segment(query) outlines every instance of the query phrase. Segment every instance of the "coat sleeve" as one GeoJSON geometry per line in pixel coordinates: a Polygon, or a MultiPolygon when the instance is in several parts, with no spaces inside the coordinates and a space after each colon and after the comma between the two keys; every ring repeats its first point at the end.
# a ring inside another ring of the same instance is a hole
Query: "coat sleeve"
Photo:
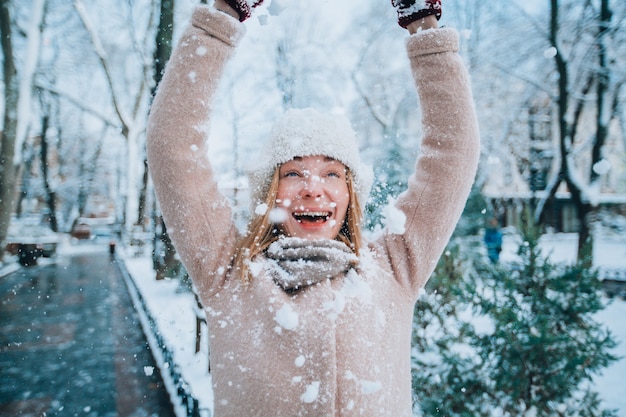
{"type": "Polygon", "coordinates": [[[205,297],[219,290],[228,256],[232,252],[237,234],[232,218],[231,207],[227,199],[219,192],[207,153],[209,125],[213,99],[225,66],[244,33],[244,27],[236,20],[227,15],[207,6],[197,6],[194,10],[191,19],[169,61],[151,108],[147,132],[147,158],[156,193],[168,231],[179,255],[200,293],[205,297]]]}
{"type": "Polygon", "coordinates": [[[454,29],[444,28],[419,32],[407,39],[407,50],[422,109],[422,122],[424,135],[413,175],[409,178],[407,190],[397,198],[396,205],[406,216],[404,234],[386,234],[383,238],[383,244],[396,280],[408,291],[408,295],[416,297],[432,273],[456,226],[464,207],[476,174],[480,151],[479,134],[468,73],[458,53],[458,34],[454,29]]]}

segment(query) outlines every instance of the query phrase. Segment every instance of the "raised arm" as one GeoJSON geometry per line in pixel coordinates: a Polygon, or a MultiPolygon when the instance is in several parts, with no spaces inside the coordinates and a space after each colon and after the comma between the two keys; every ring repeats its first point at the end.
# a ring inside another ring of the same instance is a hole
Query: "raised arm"
{"type": "Polygon", "coordinates": [[[209,126],[213,99],[225,65],[244,32],[243,25],[228,15],[211,7],[199,6],[194,9],[191,19],[171,57],[151,109],[147,134],[147,153],[150,170],[156,192],[168,230],[186,268],[201,291],[215,289],[219,284],[214,278],[221,266],[219,256],[232,251],[236,235],[228,202],[219,192],[207,155],[209,126]]]}
{"type": "MultiPolygon", "coordinates": [[[[386,249],[399,282],[409,290],[412,296],[417,296],[418,290],[424,286],[449,240],[462,212],[476,173],[480,149],[478,128],[468,73],[458,53],[458,35],[455,30],[446,28],[426,30],[437,26],[436,13],[406,24],[411,35],[407,40],[407,50],[421,105],[422,121],[424,135],[414,173],[409,180],[407,191],[398,198],[396,206],[406,214],[405,233],[401,235],[388,235],[385,239],[386,249]]],[[[437,1],[426,1],[436,5],[437,1]]]]}

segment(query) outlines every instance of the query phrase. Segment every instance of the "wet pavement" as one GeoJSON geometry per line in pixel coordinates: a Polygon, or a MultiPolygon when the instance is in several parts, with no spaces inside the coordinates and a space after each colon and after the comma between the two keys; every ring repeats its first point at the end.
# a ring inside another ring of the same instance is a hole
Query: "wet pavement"
{"type": "Polygon", "coordinates": [[[174,415],[166,392],[116,262],[104,251],[93,253],[58,257],[56,264],[40,265],[21,269],[0,279],[0,416],[40,417],[45,416],[126,416],[141,417],[148,416],[169,417],[174,415]]]}

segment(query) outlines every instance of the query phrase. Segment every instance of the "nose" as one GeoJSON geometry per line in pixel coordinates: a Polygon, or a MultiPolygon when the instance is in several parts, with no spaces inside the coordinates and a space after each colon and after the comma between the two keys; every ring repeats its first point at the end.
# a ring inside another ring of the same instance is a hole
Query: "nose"
{"type": "Polygon", "coordinates": [[[320,177],[316,175],[307,175],[303,180],[303,184],[301,192],[302,197],[313,198],[318,198],[322,196],[323,192],[323,185],[320,177]]]}

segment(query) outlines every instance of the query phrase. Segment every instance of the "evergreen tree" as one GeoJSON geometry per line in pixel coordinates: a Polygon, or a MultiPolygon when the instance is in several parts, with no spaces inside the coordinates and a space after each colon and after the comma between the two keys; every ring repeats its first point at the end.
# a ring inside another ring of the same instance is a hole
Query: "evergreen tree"
{"type": "Polygon", "coordinates": [[[521,229],[522,243],[518,249],[519,263],[492,265],[484,259],[468,259],[467,245],[451,244],[439,263],[415,309],[412,362],[413,366],[413,388],[416,399],[416,414],[426,416],[569,416],[579,417],[616,416],[615,411],[603,410],[598,394],[592,390],[591,378],[617,359],[611,352],[616,343],[609,332],[592,318],[603,307],[600,283],[596,271],[585,268],[582,262],[571,266],[557,265],[541,254],[539,246],[540,231],[530,223],[521,229]]]}
{"type": "Polygon", "coordinates": [[[471,295],[475,292],[473,280],[466,278],[472,273],[468,269],[471,265],[462,259],[458,245],[452,243],[442,257],[423,294],[415,306],[412,358],[413,373],[412,380],[416,406],[416,414],[427,416],[489,416],[490,412],[482,413],[480,403],[472,400],[476,397],[480,398],[486,389],[477,371],[477,358],[469,344],[474,331],[469,319],[471,295]]]}
{"type": "Polygon", "coordinates": [[[585,267],[584,260],[570,266],[556,265],[542,255],[539,246],[540,231],[529,220],[522,228],[523,243],[517,251],[521,262],[514,267],[485,267],[482,272],[482,293],[476,296],[477,313],[492,318],[493,329],[475,335],[473,344],[481,360],[482,374],[488,377],[485,381],[494,412],[499,415],[518,416],[612,416],[614,412],[601,409],[597,394],[592,391],[590,385],[592,377],[617,359],[610,351],[617,345],[610,333],[593,319],[593,315],[604,308],[601,296],[601,285],[596,271],[585,267]]]}

